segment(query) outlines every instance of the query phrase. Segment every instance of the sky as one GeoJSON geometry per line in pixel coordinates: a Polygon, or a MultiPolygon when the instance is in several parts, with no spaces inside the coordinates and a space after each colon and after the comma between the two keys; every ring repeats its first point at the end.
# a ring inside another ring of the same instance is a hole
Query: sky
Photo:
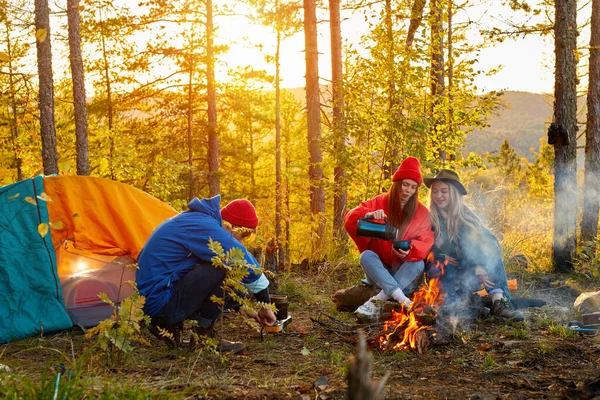
{"type": "MultiPolygon", "coordinates": [[[[477,67],[485,71],[502,65],[500,72],[490,77],[480,75],[475,82],[481,93],[496,90],[511,90],[538,93],[552,93],[554,81],[553,72],[553,44],[551,38],[542,38],[536,35],[531,35],[517,40],[509,39],[481,51],[477,67]]],[[[273,34],[266,30],[253,26],[247,18],[239,16],[235,18],[228,17],[216,21],[219,26],[219,34],[223,40],[235,40],[237,44],[232,45],[230,53],[220,57],[226,64],[227,68],[250,64],[257,68],[265,69],[274,75],[274,67],[266,63],[256,47],[256,43],[260,43],[274,54],[274,47],[270,45],[273,34]]],[[[284,42],[282,50],[281,73],[283,87],[304,87],[305,62],[304,55],[304,33],[300,32],[284,42]]],[[[455,21],[466,18],[487,23],[501,24],[504,17],[511,13],[500,5],[498,0],[491,0],[491,2],[471,9],[467,12],[455,17],[455,21]]],[[[319,74],[324,81],[330,79],[330,63],[329,24],[321,23],[318,28],[319,34],[319,74]]],[[[360,36],[367,30],[363,18],[345,14],[346,19],[342,23],[342,37],[349,43],[358,43],[360,36]]],[[[478,33],[474,32],[470,40],[479,41],[483,40],[478,33]]],[[[328,14],[322,14],[321,19],[328,19],[328,14]]]]}

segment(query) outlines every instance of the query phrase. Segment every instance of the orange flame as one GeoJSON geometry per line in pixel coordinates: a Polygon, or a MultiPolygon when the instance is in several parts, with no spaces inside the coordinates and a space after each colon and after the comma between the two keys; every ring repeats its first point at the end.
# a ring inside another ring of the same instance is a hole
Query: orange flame
{"type": "Polygon", "coordinates": [[[444,275],[444,271],[447,261],[442,262],[434,260],[434,256],[431,252],[425,261],[432,263],[439,272],[435,277],[429,277],[427,284],[422,286],[413,296],[413,304],[408,308],[403,307],[400,312],[392,310],[392,317],[384,323],[384,332],[379,338],[379,347],[385,349],[392,336],[396,335],[396,331],[401,327],[405,327],[403,332],[397,332],[403,335],[402,340],[397,342],[391,349],[398,351],[409,347],[416,350],[416,337],[418,332],[425,329],[431,329],[430,327],[421,323],[417,318],[417,314],[422,313],[428,308],[432,308],[436,313],[444,303],[440,277],[444,275]]]}

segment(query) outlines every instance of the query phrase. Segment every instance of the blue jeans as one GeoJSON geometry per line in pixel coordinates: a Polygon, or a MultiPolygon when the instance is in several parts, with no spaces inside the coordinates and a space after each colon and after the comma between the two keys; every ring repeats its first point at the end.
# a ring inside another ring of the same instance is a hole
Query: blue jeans
{"type": "Polygon", "coordinates": [[[392,292],[399,288],[407,295],[418,287],[424,270],[424,261],[409,262],[405,262],[397,268],[391,268],[383,264],[379,256],[371,250],[367,250],[360,254],[360,263],[365,273],[369,283],[376,285],[382,289],[386,295],[391,296],[392,292]]]}
{"type": "MultiPolygon", "coordinates": [[[[459,265],[456,267],[449,265],[444,266],[444,274],[441,278],[442,288],[446,294],[444,302],[448,304],[468,300],[472,293],[481,289],[481,283],[475,272],[475,268],[464,268],[459,265]]],[[[496,285],[492,287],[483,286],[488,295],[499,292],[503,292],[506,299],[510,302],[511,298],[509,292],[506,274],[503,263],[499,261],[486,270],[488,279],[496,285]]]]}
{"type": "MultiPolygon", "coordinates": [[[[152,324],[164,327],[169,327],[190,319],[196,320],[200,328],[207,328],[213,325],[222,312],[222,306],[210,300],[212,295],[223,298],[223,291],[222,286],[225,276],[225,270],[213,266],[209,263],[201,263],[194,267],[176,282],[174,290],[166,305],[152,318],[152,324]]],[[[225,309],[237,305],[229,296],[225,296],[225,309]]]]}

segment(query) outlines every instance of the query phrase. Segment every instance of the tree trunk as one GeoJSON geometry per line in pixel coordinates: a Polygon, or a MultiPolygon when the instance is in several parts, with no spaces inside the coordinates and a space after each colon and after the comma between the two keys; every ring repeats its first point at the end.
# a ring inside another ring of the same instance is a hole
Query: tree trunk
{"type": "Polygon", "coordinates": [[[115,144],[113,132],[114,117],[112,97],[112,83],[110,75],[110,69],[108,57],[108,53],[106,47],[106,39],[104,25],[104,21],[101,8],[99,9],[101,41],[103,60],[103,70],[105,82],[107,109],[108,132],[109,138],[109,169],[110,179],[115,180],[116,178],[114,163],[115,154],[115,144]]]}
{"type": "Polygon", "coordinates": [[[555,272],[569,272],[573,271],[572,257],[576,249],[577,185],[576,176],[576,136],[577,127],[576,114],[577,110],[576,95],[576,59],[575,55],[577,31],[576,18],[577,5],[575,0],[555,0],[555,25],[554,29],[555,37],[555,97],[553,118],[556,125],[566,131],[564,138],[558,137],[554,145],[555,152],[554,217],[553,263],[555,272]]]}
{"type": "Polygon", "coordinates": [[[208,168],[209,172],[208,177],[209,193],[211,197],[220,193],[219,160],[219,145],[217,129],[216,92],[216,87],[214,66],[215,62],[214,57],[214,33],[212,0],[207,0],[206,5],[207,10],[206,19],[207,52],[206,56],[207,92],[208,134],[208,168]]]}
{"type": "Polygon", "coordinates": [[[308,145],[310,156],[309,174],[311,211],[315,220],[315,226],[312,239],[312,262],[322,258],[323,252],[325,222],[321,215],[325,210],[322,163],[323,159],[320,147],[321,132],[320,127],[320,108],[318,62],[317,31],[316,6],[316,0],[304,0],[304,15],[306,71],[306,101],[307,113],[308,145]]]}
{"type": "MultiPolygon", "coordinates": [[[[591,33],[589,67],[589,81],[587,97],[587,115],[586,130],[585,165],[583,215],[581,226],[581,241],[592,241],[597,238],[599,213],[600,189],[600,0],[592,0],[591,33]]],[[[596,251],[596,245],[594,241],[593,248],[594,255],[596,251]]]]}
{"type": "MultiPolygon", "coordinates": [[[[280,59],[281,37],[281,31],[277,29],[275,61],[275,130],[276,152],[276,194],[275,227],[275,232],[277,252],[277,269],[281,270],[285,264],[285,253],[284,253],[281,222],[282,222],[282,191],[281,158],[281,99],[280,76],[280,59]]],[[[276,10],[279,11],[279,2],[276,0],[276,10]]]]}
{"type": "Polygon", "coordinates": [[[393,16],[391,4],[392,0],[385,0],[385,23],[387,46],[387,67],[389,72],[388,79],[388,114],[386,150],[382,162],[382,169],[384,172],[382,181],[390,179],[398,167],[398,148],[396,136],[396,116],[397,102],[396,93],[397,81],[395,59],[396,53],[395,48],[393,26],[393,16]]]}
{"type": "Polygon", "coordinates": [[[54,114],[53,81],[51,39],[49,21],[49,8],[47,0],[35,0],[35,16],[36,42],[38,69],[39,83],[39,102],[38,106],[40,113],[40,125],[42,144],[42,154],[43,170],[45,175],[58,174],[58,158],[54,114]]]}
{"type": "Polygon", "coordinates": [[[72,77],[74,105],[76,140],[77,166],[77,174],[86,176],[90,174],[88,143],[88,125],[86,95],[83,63],[82,58],[80,30],[79,0],[68,0],[67,4],[70,62],[72,77]]]}
{"type": "Polygon", "coordinates": [[[194,36],[194,32],[192,27],[191,37],[190,39],[191,43],[189,57],[189,68],[187,106],[187,135],[188,157],[189,178],[188,176],[189,185],[188,200],[191,201],[195,196],[194,185],[195,177],[194,179],[193,160],[193,142],[192,138],[193,134],[193,97],[194,83],[193,79],[194,71],[194,54],[195,47],[194,36]]]}
{"type": "Polygon", "coordinates": [[[18,154],[17,147],[17,142],[19,134],[18,118],[17,117],[18,108],[16,96],[15,79],[13,71],[13,64],[12,60],[13,56],[12,48],[12,44],[10,36],[10,29],[11,25],[9,21],[6,21],[6,34],[7,54],[9,59],[8,64],[9,91],[10,103],[8,107],[8,115],[11,138],[11,142],[14,153],[14,165],[17,171],[17,181],[21,181],[23,179],[22,170],[22,161],[18,154]]]}
{"type": "MultiPolygon", "coordinates": [[[[448,79],[447,95],[448,99],[448,110],[447,129],[449,137],[454,137],[454,123],[453,125],[454,118],[453,103],[454,99],[453,94],[453,74],[454,70],[453,66],[454,62],[453,49],[453,30],[452,24],[453,4],[453,0],[448,0],[448,25],[447,29],[448,63],[447,61],[448,69],[447,75],[448,79]]],[[[454,154],[452,154],[450,159],[454,160],[454,154]]]]}
{"type": "Polygon", "coordinates": [[[442,144],[438,127],[444,123],[444,119],[441,116],[438,107],[444,95],[445,91],[444,74],[445,76],[444,61],[444,57],[442,5],[440,0],[431,0],[430,6],[431,11],[431,91],[432,102],[431,109],[433,122],[432,131],[432,137],[436,142],[438,152],[440,160],[444,165],[446,157],[446,153],[442,144]]]}
{"type": "Polygon", "coordinates": [[[343,74],[342,61],[342,46],[340,12],[340,0],[329,0],[330,15],[330,19],[332,70],[332,93],[333,113],[334,155],[336,162],[334,169],[334,209],[333,226],[334,238],[340,243],[345,243],[347,239],[347,234],[344,227],[344,214],[346,209],[347,195],[345,178],[346,174],[345,170],[346,150],[346,132],[344,116],[344,99],[342,81],[343,74]]]}

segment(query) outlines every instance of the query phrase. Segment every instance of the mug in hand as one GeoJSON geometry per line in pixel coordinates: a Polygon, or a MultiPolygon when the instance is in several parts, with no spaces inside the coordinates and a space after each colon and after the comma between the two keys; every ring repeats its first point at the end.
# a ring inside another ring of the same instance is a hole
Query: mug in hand
{"type": "Polygon", "coordinates": [[[395,241],[393,244],[394,249],[399,250],[407,251],[409,250],[411,245],[411,241],[409,240],[402,240],[398,241],[395,241]]]}

